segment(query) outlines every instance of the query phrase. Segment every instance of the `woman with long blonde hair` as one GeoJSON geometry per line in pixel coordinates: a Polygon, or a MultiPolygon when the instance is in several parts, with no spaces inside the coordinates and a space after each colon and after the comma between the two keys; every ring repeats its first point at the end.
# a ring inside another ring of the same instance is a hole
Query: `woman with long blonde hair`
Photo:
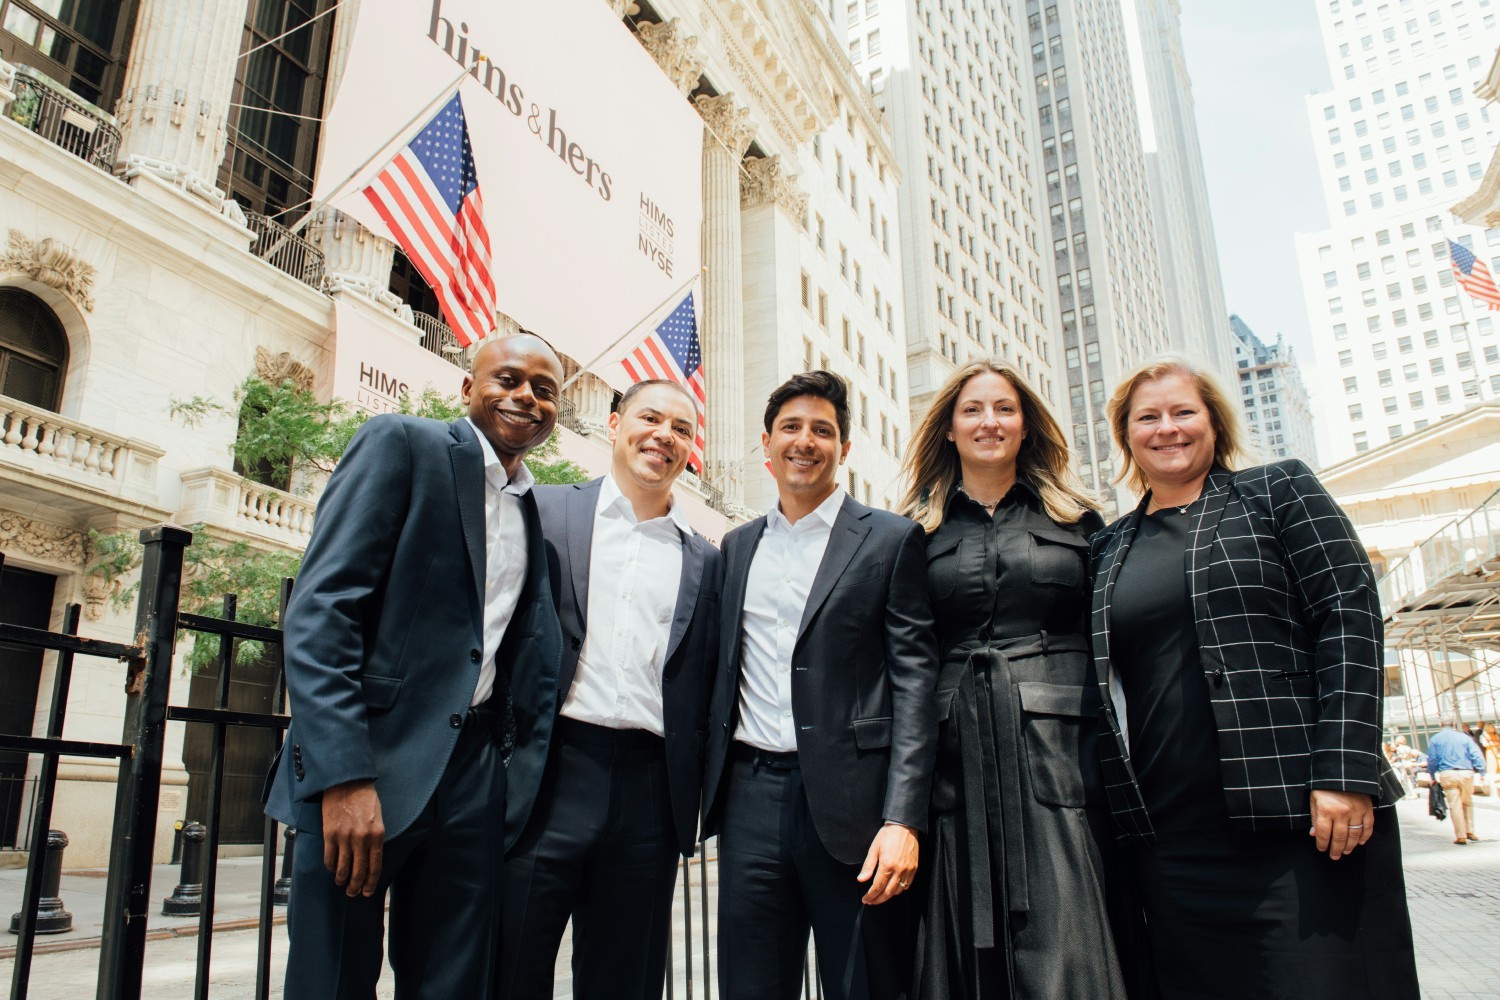
{"type": "Polygon", "coordinates": [[[939,747],[926,849],[914,996],[931,1000],[1046,997],[1050,1000],[1115,1000],[1126,996],[1107,921],[1099,830],[1107,823],[1094,760],[1099,694],[1090,673],[1086,577],[1088,536],[1103,525],[1094,499],[1083,491],[1070,470],[1067,441],[1038,394],[1008,365],[980,360],[963,366],[939,389],[907,452],[907,487],[899,509],[927,530],[928,583],[942,661],[938,684],[939,747]]]}

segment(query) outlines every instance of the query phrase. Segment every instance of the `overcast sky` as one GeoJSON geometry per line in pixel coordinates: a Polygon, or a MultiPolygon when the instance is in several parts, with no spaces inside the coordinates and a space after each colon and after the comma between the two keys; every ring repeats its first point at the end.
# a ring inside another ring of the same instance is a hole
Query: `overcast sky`
{"type": "Polygon", "coordinates": [[[1313,0],[1181,0],[1184,47],[1192,85],[1228,311],[1239,314],[1264,341],[1274,342],[1277,332],[1287,333],[1304,368],[1313,360],[1293,235],[1323,229],[1328,224],[1303,100],[1309,92],[1329,90],[1330,83],[1313,0]]]}

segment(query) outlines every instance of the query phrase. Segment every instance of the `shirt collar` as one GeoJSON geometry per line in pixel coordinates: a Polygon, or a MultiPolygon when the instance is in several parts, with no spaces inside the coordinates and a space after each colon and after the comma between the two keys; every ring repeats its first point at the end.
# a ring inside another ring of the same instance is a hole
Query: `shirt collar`
{"type": "MultiPolygon", "coordinates": [[[[633,524],[638,523],[631,502],[624,495],[610,473],[602,477],[597,509],[600,513],[608,515],[617,513],[633,524]]],[[[675,496],[669,494],[669,508],[666,516],[685,537],[692,534],[693,530],[675,496]]]]}
{"type": "Polygon", "coordinates": [[[768,513],[768,524],[775,525],[784,530],[793,530],[804,521],[811,517],[831,529],[835,522],[843,503],[846,493],[842,486],[836,486],[835,490],[816,508],[805,517],[799,520],[798,525],[791,524],[782,512],[779,502],[768,513]]]}
{"type": "MultiPolygon", "coordinates": [[[[1018,477],[1005,497],[1011,497],[1016,502],[1023,502],[1033,506],[1040,501],[1040,495],[1034,486],[1026,480],[1018,477]]],[[[973,500],[956,482],[949,493],[948,503],[949,509],[959,496],[973,500]]]]}
{"type": "Polygon", "coordinates": [[[530,468],[523,461],[517,474],[513,480],[509,477],[489,440],[479,429],[472,419],[466,416],[465,420],[475,435],[481,448],[483,466],[487,478],[496,489],[518,496],[524,495],[536,483],[530,468]]]}

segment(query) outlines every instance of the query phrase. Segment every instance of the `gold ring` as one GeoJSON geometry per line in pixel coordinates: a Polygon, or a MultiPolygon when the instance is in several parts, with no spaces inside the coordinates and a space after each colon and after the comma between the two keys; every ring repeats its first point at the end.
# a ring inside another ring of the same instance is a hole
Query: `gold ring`
{"type": "Polygon", "coordinates": [[[898,885],[900,888],[905,889],[909,887],[909,883],[904,881],[898,881],[898,885]]]}

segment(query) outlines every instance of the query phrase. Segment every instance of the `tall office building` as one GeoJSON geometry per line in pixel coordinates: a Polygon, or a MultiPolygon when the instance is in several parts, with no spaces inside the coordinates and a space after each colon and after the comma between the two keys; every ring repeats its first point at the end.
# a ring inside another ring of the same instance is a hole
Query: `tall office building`
{"type": "Polygon", "coordinates": [[[1269,462],[1289,458],[1299,459],[1311,466],[1318,467],[1310,400],[1291,346],[1280,334],[1274,346],[1263,343],[1238,315],[1229,317],[1229,326],[1236,362],[1236,379],[1231,385],[1238,385],[1244,420],[1250,435],[1250,444],[1256,460],[1269,462]]]}
{"type": "Polygon", "coordinates": [[[1326,465],[1396,438],[1497,394],[1500,389],[1500,340],[1490,317],[1454,283],[1447,261],[1449,238],[1470,247],[1481,260],[1500,254],[1500,230],[1478,230],[1455,222],[1447,209],[1480,180],[1497,141],[1494,116],[1472,92],[1488,67],[1500,37],[1493,0],[1319,0],[1319,16],[1334,89],[1306,100],[1330,223],[1327,229],[1299,236],[1297,243],[1317,367],[1319,452],[1326,465]]]}
{"type": "Polygon", "coordinates": [[[1059,317],[1074,445],[1083,479],[1106,498],[1109,516],[1132,501],[1125,491],[1110,487],[1116,468],[1104,409],[1109,391],[1132,366],[1171,347],[1148,183],[1119,0],[1027,0],[1028,22],[1057,287],[1059,317]]]}
{"type": "Polygon", "coordinates": [[[1223,323],[1226,305],[1195,116],[1194,101],[1182,43],[1179,0],[1126,0],[1127,37],[1133,37],[1132,55],[1136,60],[1136,89],[1152,204],[1154,229],[1162,274],[1168,333],[1172,350],[1209,366],[1228,382],[1233,377],[1235,351],[1223,323]]]}
{"type": "Polygon", "coordinates": [[[1035,97],[1024,71],[1024,35],[1011,4],[838,0],[833,12],[847,31],[849,56],[891,121],[896,158],[903,175],[899,196],[909,402],[914,426],[926,411],[932,394],[962,361],[999,356],[1013,364],[1052,406],[1066,429],[1068,414],[1055,336],[1057,327],[1053,271],[1044,222],[1035,97]]]}

